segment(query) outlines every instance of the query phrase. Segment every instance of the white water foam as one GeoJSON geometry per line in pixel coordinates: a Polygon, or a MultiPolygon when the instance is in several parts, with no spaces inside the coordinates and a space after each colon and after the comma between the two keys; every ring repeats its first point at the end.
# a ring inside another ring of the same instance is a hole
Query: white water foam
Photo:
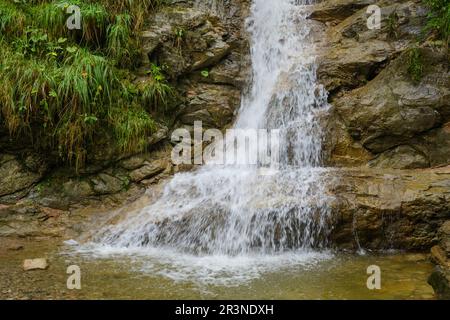
{"type": "Polygon", "coordinates": [[[328,228],[328,198],[323,177],[325,169],[321,168],[322,133],[317,114],[327,110],[326,92],[316,81],[315,56],[310,21],[306,19],[308,6],[300,1],[282,0],[273,1],[253,0],[250,17],[247,22],[247,28],[251,38],[251,52],[253,76],[250,93],[243,97],[235,128],[268,129],[279,129],[281,133],[281,168],[275,175],[260,175],[258,169],[253,166],[223,166],[207,165],[194,172],[178,174],[168,183],[159,200],[140,210],[131,212],[118,223],[104,226],[98,229],[91,243],[81,248],[101,255],[122,254],[134,254],[145,255],[165,266],[159,271],[174,279],[181,279],[195,275],[216,281],[239,278],[248,279],[258,275],[267,268],[289,264],[312,262],[323,256],[311,248],[325,248],[328,228]]]}

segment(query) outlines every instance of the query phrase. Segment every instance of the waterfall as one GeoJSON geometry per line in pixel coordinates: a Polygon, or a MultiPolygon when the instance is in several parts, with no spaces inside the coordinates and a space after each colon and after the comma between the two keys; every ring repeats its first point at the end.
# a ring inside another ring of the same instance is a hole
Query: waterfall
{"type": "Polygon", "coordinates": [[[252,75],[251,88],[243,98],[234,127],[244,129],[279,129],[280,165],[274,174],[261,174],[259,166],[215,165],[206,165],[193,172],[176,174],[167,184],[158,200],[142,209],[128,213],[127,217],[113,225],[107,225],[98,230],[92,241],[96,245],[123,250],[144,250],[164,249],[197,255],[214,255],[243,256],[251,254],[269,255],[294,250],[307,250],[325,247],[328,225],[327,197],[321,164],[322,136],[318,115],[327,110],[326,93],[316,80],[314,44],[310,22],[307,18],[307,6],[300,1],[286,0],[269,1],[265,0],[253,0],[251,14],[246,23],[251,43],[252,75]]]}

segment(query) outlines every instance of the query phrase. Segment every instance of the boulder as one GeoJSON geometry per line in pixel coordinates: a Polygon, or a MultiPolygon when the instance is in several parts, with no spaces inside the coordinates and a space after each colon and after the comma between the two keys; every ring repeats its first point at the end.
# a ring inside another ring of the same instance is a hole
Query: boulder
{"type": "Polygon", "coordinates": [[[101,173],[96,176],[90,179],[94,192],[101,195],[108,194],[112,194],[120,192],[127,184],[127,182],[118,178],[105,173],[101,173]]]}
{"type": "Polygon", "coordinates": [[[141,167],[135,170],[130,173],[130,177],[133,182],[139,182],[145,179],[148,179],[153,177],[163,172],[168,166],[168,162],[164,160],[155,160],[157,161],[147,162],[141,167]]]}
{"type": "Polygon", "coordinates": [[[0,197],[23,191],[27,192],[31,187],[42,179],[47,168],[46,164],[40,156],[33,154],[20,159],[19,156],[6,154],[0,154],[0,197]]]}
{"type": "Polygon", "coordinates": [[[438,298],[447,300],[450,299],[450,273],[449,269],[445,269],[439,266],[436,266],[431,274],[428,279],[428,283],[432,286],[438,298]]]}
{"type": "Polygon", "coordinates": [[[90,196],[95,195],[95,192],[92,187],[88,180],[84,179],[82,179],[75,178],[69,180],[63,184],[62,189],[63,189],[63,193],[67,196],[74,199],[79,199],[86,198],[90,196]]]}
{"type": "Polygon", "coordinates": [[[28,259],[24,260],[23,265],[24,272],[25,271],[40,270],[46,270],[49,266],[47,260],[43,258],[38,258],[36,259],[28,259]]]}

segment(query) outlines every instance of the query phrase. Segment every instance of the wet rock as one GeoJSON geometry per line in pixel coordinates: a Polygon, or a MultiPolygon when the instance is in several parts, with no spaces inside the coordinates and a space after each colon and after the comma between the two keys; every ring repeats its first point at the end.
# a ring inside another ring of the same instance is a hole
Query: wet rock
{"type": "Polygon", "coordinates": [[[24,260],[23,265],[24,272],[25,271],[40,270],[46,270],[49,266],[47,260],[43,258],[38,258],[36,259],[28,259],[24,260]]]}
{"type": "Polygon", "coordinates": [[[433,288],[438,298],[447,300],[450,299],[450,273],[448,269],[446,270],[440,266],[436,266],[433,271],[433,273],[429,276],[428,281],[428,282],[433,288]]]}
{"type": "Polygon", "coordinates": [[[148,162],[143,166],[138,169],[135,170],[130,173],[130,177],[133,182],[139,182],[145,179],[148,179],[157,175],[162,172],[167,168],[168,164],[168,162],[164,160],[155,160],[157,161],[153,161],[150,163],[148,162]]]}
{"type": "Polygon", "coordinates": [[[437,236],[439,227],[450,218],[450,186],[448,182],[450,178],[450,167],[436,169],[418,170],[403,170],[341,169],[330,175],[330,191],[336,198],[332,205],[332,223],[331,242],[340,248],[357,250],[360,246],[365,249],[389,249],[393,248],[413,250],[428,250],[437,243],[437,236]]]}

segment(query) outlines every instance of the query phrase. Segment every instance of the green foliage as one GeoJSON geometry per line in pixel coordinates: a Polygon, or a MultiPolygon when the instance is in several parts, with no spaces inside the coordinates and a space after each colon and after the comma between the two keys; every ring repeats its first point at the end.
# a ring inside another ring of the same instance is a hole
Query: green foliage
{"type": "Polygon", "coordinates": [[[425,4],[430,8],[430,12],[429,16],[428,25],[427,24],[428,29],[435,31],[442,40],[448,45],[450,38],[450,2],[447,0],[425,0],[425,4]]]}
{"type": "Polygon", "coordinates": [[[131,65],[134,57],[133,52],[130,48],[136,47],[136,43],[132,41],[130,36],[132,29],[131,31],[132,17],[128,14],[122,14],[116,16],[115,23],[109,26],[107,32],[107,42],[109,56],[116,60],[118,64],[122,66],[131,65]]]}
{"type": "Polygon", "coordinates": [[[170,104],[175,95],[175,93],[171,86],[168,84],[161,68],[155,64],[151,64],[151,69],[149,73],[152,77],[152,79],[142,84],[139,89],[142,94],[142,100],[143,104],[151,106],[152,111],[160,112],[163,113],[167,111],[170,104]]]}
{"type": "Polygon", "coordinates": [[[175,46],[179,49],[181,49],[184,37],[185,37],[185,30],[182,28],[176,28],[173,30],[174,36],[174,46],[175,46]]]}
{"type": "Polygon", "coordinates": [[[388,36],[392,38],[398,38],[398,29],[399,25],[398,18],[399,20],[397,13],[394,11],[388,16],[387,21],[388,36]]]}
{"type": "Polygon", "coordinates": [[[134,78],[129,70],[134,68],[135,58],[139,53],[138,38],[138,28],[143,24],[143,13],[160,3],[160,0],[68,0],[64,1],[38,0],[0,0],[0,84],[0,126],[5,126],[12,137],[23,136],[29,137],[35,148],[55,155],[79,168],[84,165],[89,147],[95,145],[95,138],[98,132],[111,131],[116,138],[118,147],[124,152],[142,151],[146,144],[146,137],[155,130],[156,125],[149,112],[165,110],[175,93],[166,80],[162,69],[156,66],[152,67],[150,80],[139,88],[129,80],[134,78]],[[65,10],[69,4],[79,5],[82,13],[82,30],[70,30],[65,26],[68,15],[65,10]]]}
{"type": "Polygon", "coordinates": [[[119,108],[113,108],[110,112],[110,121],[114,128],[115,136],[122,152],[128,152],[143,151],[146,146],[146,137],[155,130],[156,126],[154,121],[147,112],[145,112],[141,107],[133,106],[127,109],[119,108]]]}
{"type": "Polygon", "coordinates": [[[206,70],[202,70],[201,73],[201,74],[204,78],[208,78],[209,76],[209,71],[205,69],[206,70]]]}
{"type": "Polygon", "coordinates": [[[26,22],[26,17],[24,13],[16,6],[8,1],[0,1],[0,34],[10,37],[16,36],[16,35],[20,34],[26,22]]]}
{"type": "Polygon", "coordinates": [[[408,51],[408,72],[411,77],[413,81],[418,82],[422,79],[423,73],[423,67],[422,56],[419,48],[413,48],[408,51]]]}

